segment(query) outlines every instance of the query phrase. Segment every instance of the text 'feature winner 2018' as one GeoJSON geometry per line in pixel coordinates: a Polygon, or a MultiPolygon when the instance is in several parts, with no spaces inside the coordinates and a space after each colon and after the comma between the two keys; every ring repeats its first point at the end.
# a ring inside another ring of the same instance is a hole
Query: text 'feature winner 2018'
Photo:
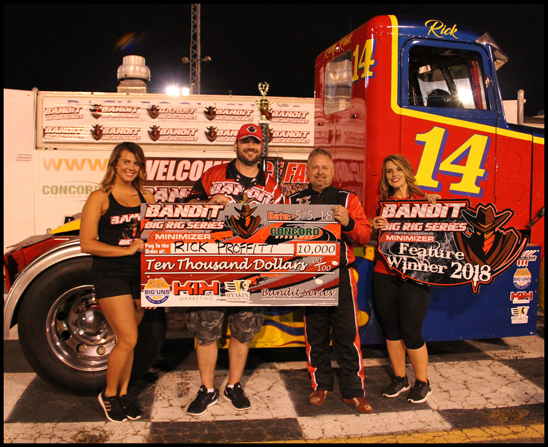
{"type": "Polygon", "coordinates": [[[386,217],[388,221],[387,227],[381,231],[378,240],[378,248],[390,269],[397,271],[404,278],[409,278],[418,282],[440,286],[451,286],[470,283],[475,294],[481,285],[489,283],[513,263],[526,246],[527,241],[514,228],[503,228],[503,224],[513,216],[511,209],[498,212],[492,204],[479,205],[473,210],[468,200],[441,201],[434,204],[423,201],[402,200],[381,202],[381,216],[386,217]]]}

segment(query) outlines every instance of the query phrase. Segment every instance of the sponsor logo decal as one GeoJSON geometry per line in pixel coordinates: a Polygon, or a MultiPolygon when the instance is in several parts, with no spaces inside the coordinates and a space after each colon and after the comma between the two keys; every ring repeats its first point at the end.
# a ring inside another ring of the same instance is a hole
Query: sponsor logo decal
{"type": "Polygon", "coordinates": [[[528,316],[529,306],[519,306],[511,309],[511,320],[512,324],[527,324],[528,322],[528,316]]]}
{"type": "Polygon", "coordinates": [[[520,289],[524,289],[528,287],[531,283],[532,279],[531,274],[527,267],[523,267],[525,268],[518,268],[515,273],[513,279],[514,284],[516,288],[520,289]]]}
{"type": "Polygon", "coordinates": [[[241,209],[235,208],[239,215],[239,217],[231,216],[227,219],[230,225],[238,235],[245,239],[247,239],[253,235],[258,229],[261,221],[261,217],[256,216],[252,216],[257,207],[252,208],[248,205],[244,204],[241,209]]]}
{"type": "Polygon", "coordinates": [[[527,304],[531,301],[533,300],[533,293],[532,291],[528,292],[522,291],[515,292],[511,291],[510,294],[510,299],[513,304],[527,304]]]}
{"type": "Polygon", "coordinates": [[[164,302],[169,298],[170,294],[170,288],[168,284],[163,277],[158,279],[149,279],[143,290],[144,295],[147,300],[148,301],[153,304],[160,304],[164,302]]]}
{"type": "Polygon", "coordinates": [[[227,300],[232,301],[249,301],[250,297],[250,292],[248,292],[248,289],[251,284],[251,280],[236,280],[232,281],[226,282],[224,284],[226,291],[225,296],[227,300]]]}

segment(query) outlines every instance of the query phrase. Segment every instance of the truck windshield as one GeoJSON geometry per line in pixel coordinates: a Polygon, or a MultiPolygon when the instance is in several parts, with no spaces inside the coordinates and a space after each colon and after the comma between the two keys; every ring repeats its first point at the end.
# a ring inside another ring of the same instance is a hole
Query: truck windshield
{"type": "Polygon", "coordinates": [[[480,54],[473,51],[467,51],[417,45],[409,51],[409,89],[408,104],[414,106],[459,108],[485,110],[489,109],[484,82],[484,76],[480,54]]]}

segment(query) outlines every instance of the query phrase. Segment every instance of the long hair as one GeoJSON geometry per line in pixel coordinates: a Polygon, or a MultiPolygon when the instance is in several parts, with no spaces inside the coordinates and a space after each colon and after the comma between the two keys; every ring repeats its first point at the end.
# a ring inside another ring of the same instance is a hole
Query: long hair
{"type": "Polygon", "coordinates": [[[391,154],[383,160],[382,173],[379,187],[380,189],[380,199],[385,200],[394,195],[395,191],[389,184],[386,178],[386,165],[388,161],[392,161],[397,166],[402,169],[405,176],[408,187],[409,197],[407,198],[412,198],[414,194],[416,194],[424,196],[425,194],[421,192],[416,182],[412,166],[405,156],[398,154],[391,154]]]}
{"type": "Polygon", "coordinates": [[[140,146],[131,142],[124,142],[117,145],[113,150],[108,161],[107,170],[100,184],[103,191],[107,193],[111,190],[114,185],[116,177],[116,172],[115,168],[123,150],[127,150],[133,154],[140,166],[139,174],[132,182],[133,187],[138,191],[143,192],[142,188],[146,180],[146,158],[140,146]]]}

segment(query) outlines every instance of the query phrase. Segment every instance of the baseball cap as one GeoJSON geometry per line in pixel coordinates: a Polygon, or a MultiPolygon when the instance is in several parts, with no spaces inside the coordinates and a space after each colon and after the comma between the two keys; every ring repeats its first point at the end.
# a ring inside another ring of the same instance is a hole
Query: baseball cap
{"type": "Polygon", "coordinates": [[[237,141],[241,140],[248,137],[253,137],[257,139],[261,144],[263,141],[262,132],[259,126],[251,123],[249,124],[244,124],[240,129],[237,136],[237,141]]]}

